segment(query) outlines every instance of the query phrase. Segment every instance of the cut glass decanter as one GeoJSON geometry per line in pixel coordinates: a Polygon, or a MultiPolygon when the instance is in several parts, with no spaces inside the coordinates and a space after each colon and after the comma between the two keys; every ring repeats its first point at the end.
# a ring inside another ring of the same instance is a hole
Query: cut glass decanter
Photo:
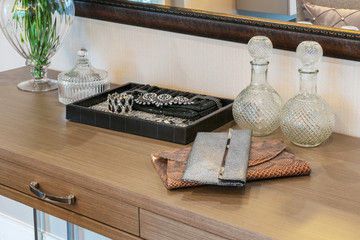
{"type": "Polygon", "coordinates": [[[298,47],[296,53],[303,66],[299,71],[300,75],[300,89],[299,93],[285,104],[281,112],[280,121],[280,126],[283,133],[290,141],[296,145],[304,147],[314,147],[319,145],[327,139],[331,134],[335,125],[335,117],[326,101],[317,95],[317,78],[318,70],[316,67],[316,63],[318,63],[322,57],[323,51],[321,47],[317,42],[311,41],[303,41],[298,47]]]}
{"type": "Polygon", "coordinates": [[[252,130],[254,136],[265,136],[270,134],[279,127],[279,115],[281,110],[282,102],[281,98],[275,90],[268,84],[267,77],[267,72],[269,63],[267,59],[271,55],[273,47],[270,39],[264,36],[256,36],[251,38],[248,44],[248,50],[250,54],[254,59],[251,63],[252,68],[251,77],[251,84],[242,91],[240,93],[236,98],[233,104],[233,116],[238,126],[242,129],[248,129],[252,130]]]}

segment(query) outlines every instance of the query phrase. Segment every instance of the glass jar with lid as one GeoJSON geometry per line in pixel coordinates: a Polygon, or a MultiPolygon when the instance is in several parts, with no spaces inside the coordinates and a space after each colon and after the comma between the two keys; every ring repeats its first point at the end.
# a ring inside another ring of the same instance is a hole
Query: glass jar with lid
{"type": "Polygon", "coordinates": [[[64,104],[68,104],[81,99],[97,94],[110,89],[110,82],[106,71],[97,69],[92,66],[89,61],[86,57],[88,53],[86,49],[81,49],[77,52],[79,57],[74,67],[68,72],[63,72],[58,75],[58,91],[59,101],[64,104]]]}

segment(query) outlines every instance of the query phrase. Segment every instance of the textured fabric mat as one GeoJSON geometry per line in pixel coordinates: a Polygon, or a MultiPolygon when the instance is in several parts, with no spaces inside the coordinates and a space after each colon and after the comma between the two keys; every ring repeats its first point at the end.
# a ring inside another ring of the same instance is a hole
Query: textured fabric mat
{"type": "MultiPolygon", "coordinates": [[[[285,149],[285,144],[280,140],[270,140],[266,141],[252,142],[251,145],[249,164],[246,180],[265,179],[288,176],[307,175],[311,173],[310,165],[305,161],[289,153],[285,149]]],[[[152,162],[166,188],[171,189],[203,185],[204,184],[182,181],[181,179],[184,172],[191,147],[188,148],[176,149],[159,152],[154,152],[151,156],[152,162]]]]}

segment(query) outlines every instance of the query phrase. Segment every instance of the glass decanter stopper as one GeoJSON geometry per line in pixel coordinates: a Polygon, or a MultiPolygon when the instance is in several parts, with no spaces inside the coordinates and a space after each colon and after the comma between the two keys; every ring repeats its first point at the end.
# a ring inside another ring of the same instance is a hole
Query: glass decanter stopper
{"type": "Polygon", "coordinates": [[[296,54],[304,66],[299,70],[300,76],[300,89],[299,93],[285,104],[281,112],[280,121],[280,126],[283,133],[290,141],[296,145],[304,147],[314,147],[319,145],[327,139],[331,134],[335,125],[335,117],[326,101],[317,95],[317,78],[318,70],[316,65],[320,60],[323,54],[323,51],[321,47],[317,42],[311,41],[303,41],[297,48],[296,54]]]}
{"type": "Polygon", "coordinates": [[[254,59],[251,63],[252,67],[251,78],[251,84],[243,90],[240,93],[236,98],[233,104],[233,116],[238,126],[242,129],[248,129],[252,130],[254,136],[265,136],[270,134],[279,127],[279,116],[282,104],[281,98],[275,90],[268,84],[267,77],[267,72],[269,63],[267,59],[271,55],[273,47],[270,39],[264,36],[254,36],[248,43],[248,50],[250,54],[254,59]]]}

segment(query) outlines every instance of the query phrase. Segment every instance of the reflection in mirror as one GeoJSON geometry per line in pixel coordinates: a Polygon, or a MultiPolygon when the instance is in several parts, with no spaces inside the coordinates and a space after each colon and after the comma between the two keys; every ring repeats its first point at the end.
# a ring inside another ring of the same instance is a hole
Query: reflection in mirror
{"type": "MultiPolygon", "coordinates": [[[[327,22],[323,23],[324,13],[312,15],[307,19],[302,18],[304,1],[315,5],[336,8],[335,14],[341,13],[340,8],[349,9],[360,9],[360,0],[354,0],[237,0],[106,0],[74,0],[76,7],[77,16],[162,30],[242,43],[248,42],[250,38],[256,35],[268,36],[273,42],[275,48],[294,51],[300,42],[306,40],[318,41],[323,47],[325,56],[356,60],[360,60],[360,54],[356,49],[360,49],[360,31],[354,31],[356,25],[347,21],[357,14],[349,14],[340,17],[337,24],[332,23],[333,28],[327,26],[327,22]],[[306,24],[297,24],[291,21],[302,21],[307,20],[306,24]],[[280,16],[287,17],[281,21],[280,16]],[[311,25],[323,25],[328,27],[316,26],[311,25]],[[277,8],[269,8],[273,6],[280,6],[277,8]],[[265,4],[271,2],[270,7],[265,4]],[[268,21],[265,17],[272,18],[268,21]],[[297,15],[295,20],[294,11],[297,15]],[[265,14],[263,7],[267,11],[265,14]]],[[[354,23],[360,23],[356,19],[354,23]]]]}
{"type": "Polygon", "coordinates": [[[163,5],[190,9],[235,15],[255,17],[265,19],[276,20],[290,22],[296,22],[309,25],[317,25],[329,27],[340,28],[351,30],[359,30],[360,26],[360,1],[348,0],[261,0],[181,0],[130,0],[128,1],[163,5]]]}
{"type": "Polygon", "coordinates": [[[129,0],[127,1],[138,2],[143,3],[158,4],[163,4],[164,1],[162,0],[129,0]]]}
{"type": "Polygon", "coordinates": [[[236,0],[236,4],[237,12],[240,15],[256,17],[268,19],[278,20],[285,21],[295,21],[296,17],[296,0],[270,0],[266,1],[260,0],[254,0],[250,1],[246,0],[236,0]]]}
{"type": "Polygon", "coordinates": [[[353,30],[359,30],[360,26],[360,1],[348,0],[297,0],[297,21],[305,21],[315,25],[353,30]]]}
{"type": "Polygon", "coordinates": [[[128,1],[145,3],[158,4],[167,6],[213,12],[216,13],[221,13],[233,15],[238,15],[256,17],[260,18],[277,20],[286,21],[295,21],[296,17],[296,0],[269,0],[265,1],[261,0],[251,0],[253,1],[245,0],[130,0],[128,1]]]}

